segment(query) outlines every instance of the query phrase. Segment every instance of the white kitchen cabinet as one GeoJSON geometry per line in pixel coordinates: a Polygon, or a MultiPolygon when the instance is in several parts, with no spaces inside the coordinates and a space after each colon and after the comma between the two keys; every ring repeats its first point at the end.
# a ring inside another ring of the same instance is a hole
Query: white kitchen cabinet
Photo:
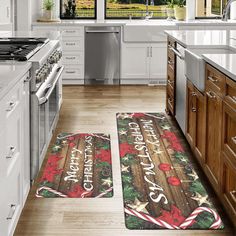
{"type": "Polygon", "coordinates": [[[5,24],[7,23],[11,23],[11,0],[1,0],[0,13],[0,25],[1,23],[5,24]]]}
{"type": "Polygon", "coordinates": [[[63,79],[63,84],[84,84],[84,27],[82,26],[67,26],[69,27],[57,25],[56,27],[41,25],[39,26],[33,26],[33,30],[42,31],[42,30],[47,31],[61,31],[62,37],[62,50],[63,54],[62,58],[62,62],[64,66],[63,79]]]}
{"type": "Polygon", "coordinates": [[[1,127],[0,136],[0,153],[1,157],[0,162],[0,187],[2,191],[0,195],[0,235],[8,236],[12,236],[29,191],[30,185],[30,159],[29,120],[29,85],[26,81],[30,73],[26,73],[19,82],[18,81],[0,101],[0,114],[1,122],[0,129],[1,127]]]}
{"type": "Polygon", "coordinates": [[[143,84],[147,84],[151,83],[156,84],[165,84],[166,78],[166,69],[167,51],[165,43],[126,43],[128,44],[123,44],[122,48],[121,73],[121,84],[136,84],[134,83],[143,84]]]}
{"type": "Polygon", "coordinates": [[[123,79],[148,79],[149,77],[149,49],[148,44],[139,44],[134,43],[130,44],[124,44],[123,48],[122,49],[122,67],[121,72],[122,70],[121,77],[123,79]]]}

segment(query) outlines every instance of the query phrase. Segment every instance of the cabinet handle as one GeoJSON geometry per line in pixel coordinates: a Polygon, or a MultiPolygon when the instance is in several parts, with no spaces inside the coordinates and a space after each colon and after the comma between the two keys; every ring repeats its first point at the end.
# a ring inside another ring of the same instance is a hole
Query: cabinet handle
{"type": "Polygon", "coordinates": [[[196,112],[198,110],[194,107],[193,106],[191,110],[193,111],[191,112],[196,112]]]}
{"type": "Polygon", "coordinates": [[[236,136],[232,137],[231,139],[235,145],[236,143],[236,136]]]}
{"type": "Polygon", "coordinates": [[[16,104],[15,102],[11,101],[9,103],[8,109],[7,107],[6,111],[8,111],[8,112],[13,110],[16,104]]]}
{"type": "Polygon", "coordinates": [[[232,98],[236,103],[236,96],[232,96],[232,98]]]}
{"type": "Polygon", "coordinates": [[[73,57],[65,57],[65,59],[73,60],[77,58],[75,56],[73,57]]]}
{"type": "Polygon", "coordinates": [[[16,150],[17,149],[13,146],[11,146],[8,154],[6,157],[8,159],[13,158],[14,154],[16,150]]]}
{"type": "Polygon", "coordinates": [[[218,79],[214,79],[213,77],[209,76],[208,75],[208,80],[209,80],[214,83],[217,83],[218,81],[218,79]]]}
{"type": "Polygon", "coordinates": [[[77,72],[73,71],[67,71],[64,73],[69,74],[75,74],[77,72]]]}
{"type": "Polygon", "coordinates": [[[229,193],[235,203],[236,201],[236,191],[234,190],[230,191],[229,193]]]}
{"type": "Polygon", "coordinates": [[[66,45],[70,46],[74,46],[76,44],[74,43],[66,43],[66,45]]]}
{"type": "Polygon", "coordinates": [[[6,219],[9,220],[13,219],[13,217],[15,213],[16,209],[16,205],[15,204],[11,204],[10,207],[10,211],[6,219]]]}
{"type": "Polygon", "coordinates": [[[147,57],[149,57],[149,47],[147,47],[147,57]]]}
{"type": "Polygon", "coordinates": [[[215,99],[216,98],[215,94],[211,91],[207,92],[206,91],[207,96],[212,99],[215,99]]]}
{"type": "Polygon", "coordinates": [[[77,31],[73,30],[67,30],[63,32],[70,33],[75,33],[77,31]]]}

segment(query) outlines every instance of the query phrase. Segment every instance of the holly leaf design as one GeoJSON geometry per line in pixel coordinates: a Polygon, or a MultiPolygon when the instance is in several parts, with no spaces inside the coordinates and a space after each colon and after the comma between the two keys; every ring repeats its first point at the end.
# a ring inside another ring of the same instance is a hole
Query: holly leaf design
{"type": "Polygon", "coordinates": [[[122,183],[127,184],[133,183],[132,182],[132,177],[130,175],[126,175],[122,174],[122,183]]]}
{"type": "Polygon", "coordinates": [[[126,218],[125,223],[127,228],[130,229],[139,229],[143,228],[143,223],[144,225],[145,221],[141,219],[134,216],[128,215],[130,216],[126,216],[126,218]]]}
{"type": "Polygon", "coordinates": [[[123,190],[123,194],[125,201],[128,201],[133,202],[135,199],[136,198],[140,197],[140,195],[134,188],[134,187],[126,185],[125,185],[123,190]]]}
{"type": "Polygon", "coordinates": [[[195,180],[197,181],[192,182],[190,187],[189,190],[190,191],[194,193],[197,192],[201,195],[203,196],[207,195],[207,193],[205,189],[199,180],[195,180]]]}

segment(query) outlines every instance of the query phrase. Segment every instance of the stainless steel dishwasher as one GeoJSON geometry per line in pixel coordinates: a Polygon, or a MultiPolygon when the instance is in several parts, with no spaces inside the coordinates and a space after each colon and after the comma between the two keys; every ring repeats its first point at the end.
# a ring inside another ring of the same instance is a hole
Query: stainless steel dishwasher
{"type": "Polygon", "coordinates": [[[93,26],[89,27],[85,27],[85,84],[120,84],[120,38],[121,40],[120,33],[120,27],[112,27],[93,26]]]}

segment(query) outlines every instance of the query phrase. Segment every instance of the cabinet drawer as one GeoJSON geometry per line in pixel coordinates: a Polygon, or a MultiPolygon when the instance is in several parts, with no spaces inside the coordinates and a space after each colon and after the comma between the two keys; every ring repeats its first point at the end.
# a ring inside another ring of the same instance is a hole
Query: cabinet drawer
{"type": "Polygon", "coordinates": [[[75,67],[65,67],[63,74],[63,79],[67,78],[72,79],[77,79],[81,78],[80,79],[84,78],[84,72],[83,67],[82,65],[78,65],[78,67],[77,65],[75,69],[75,67]]]}
{"type": "Polygon", "coordinates": [[[225,75],[220,72],[208,64],[207,63],[206,70],[206,86],[210,86],[214,92],[215,92],[220,96],[224,96],[225,92],[225,82],[226,78],[225,75]]]}
{"type": "Polygon", "coordinates": [[[83,52],[84,48],[83,39],[82,37],[77,37],[79,38],[71,38],[64,40],[64,38],[62,44],[63,52],[65,53],[67,51],[71,51],[82,50],[83,52]]]}
{"type": "Polygon", "coordinates": [[[11,174],[8,178],[6,178],[0,182],[0,188],[5,191],[1,191],[0,200],[0,207],[1,211],[0,218],[1,231],[1,235],[13,235],[14,230],[18,221],[20,213],[22,209],[22,201],[21,196],[22,192],[21,187],[21,181],[20,168],[21,168],[20,164],[20,160],[18,160],[11,174]]]}
{"type": "Polygon", "coordinates": [[[222,152],[221,157],[221,164],[222,168],[221,177],[222,177],[221,182],[221,188],[224,203],[228,210],[229,215],[231,215],[234,223],[236,226],[236,163],[231,160],[226,154],[222,152]]]}
{"type": "Polygon", "coordinates": [[[223,135],[222,139],[223,143],[223,148],[226,153],[231,156],[232,155],[235,159],[236,161],[236,110],[234,109],[225,102],[223,102],[223,131],[222,135],[223,135]]]}
{"type": "Polygon", "coordinates": [[[66,28],[62,27],[60,29],[62,33],[62,36],[64,37],[68,37],[83,36],[84,34],[84,28],[82,27],[71,28],[65,27],[66,28]]]}
{"type": "Polygon", "coordinates": [[[65,65],[71,65],[84,64],[84,56],[82,52],[81,53],[71,54],[63,54],[63,58],[62,58],[64,66],[65,65]]]}
{"type": "Polygon", "coordinates": [[[225,99],[227,102],[228,103],[236,110],[236,82],[226,77],[226,95],[225,99]]]}

